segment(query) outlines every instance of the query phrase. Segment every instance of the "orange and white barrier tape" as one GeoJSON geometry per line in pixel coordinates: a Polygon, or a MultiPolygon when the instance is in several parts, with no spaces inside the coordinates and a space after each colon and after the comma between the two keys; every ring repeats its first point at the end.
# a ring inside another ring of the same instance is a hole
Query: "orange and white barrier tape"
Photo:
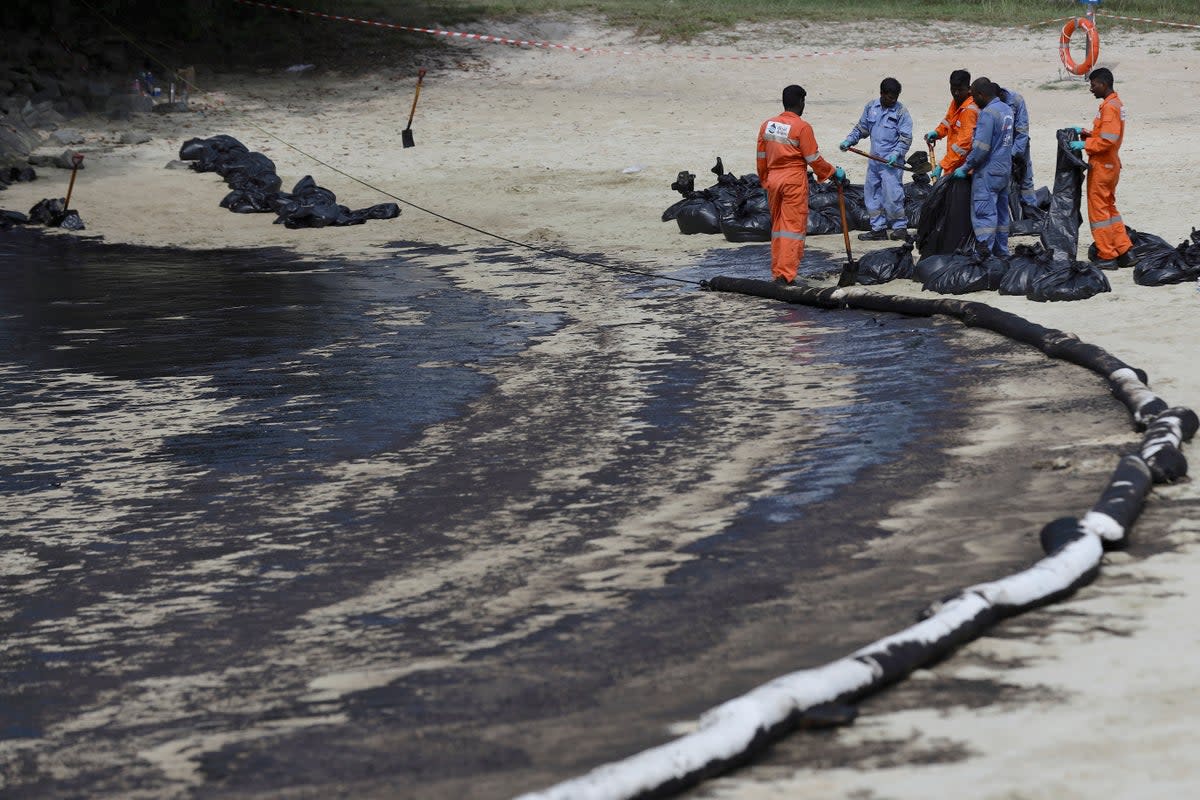
{"type": "MultiPolygon", "coordinates": [[[[1200,24],[1195,24],[1172,22],[1143,18],[1116,15],[1101,11],[1097,11],[1095,16],[1104,18],[1138,22],[1159,25],[1192,29],[1200,29],[1200,24]]],[[[1044,20],[1027,25],[1026,27],[1031,28],[1049,24],[1065,22],[1073,18],[1071,17],[1063,17],[1044,20]]]]}
{"type": "Polygon", "coordinates": [[[823,51],[809,53],[770,55],[696,55],[654,54],[642,51],[608,49],[532,40],[510,38],[490,35],[402,25],[383,21],[371,20],[301,9],[255,0],[233,0],[237,3],[279,11],[394,30],[442,36],[447,38],[534,48],[551,49],[595,55],[609,55],[639,57],[679,58],[688,60],[741,61],[773,61],[841,55],[856,55],[866,52],[877,52],[944,43],[945,39],[936,39],[885,46],[823,51]]]}
{"type": "Polygon", "coordinates": [[[1097,11],[1096,16],[1106,18],[1155,24],[1160,25],[1200,30],[1200,24],[1194,24],[1170,22],[1143,18],[1121,16],[1097,11]]]}

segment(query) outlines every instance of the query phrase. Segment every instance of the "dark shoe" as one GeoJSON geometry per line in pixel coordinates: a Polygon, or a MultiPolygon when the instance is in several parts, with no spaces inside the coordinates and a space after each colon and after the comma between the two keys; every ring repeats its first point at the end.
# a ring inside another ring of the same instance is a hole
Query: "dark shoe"
{"type": "Polygon", "coordinates": [[[791,286],[795,284],[791,281],[787,280],[781,276],[773,278],[773,282],[777,285],[784,286],[791,286]]]}
{"type": "Polygon", "coordinates": [[[1117,256],[1116,263],[1117,267],[1124,268],[1128,268],[1133,267],[1139,263],[1139,259],[1132,253],[1132,248],[1117,256]]]}
{"type": "Polygon", "coordinates": [[[889,232],[888,237],[890,240],[897,241],[911,242],[912,240],[906,229],[893,229],[889,232]]]}
{"type": "Polygon", "coordinates": [[[1119,266],[1117,260],[1110,259],[1106,260],[1100,260],[1091,262],[1091,265],[1102,270],[1116,270],[1119,266]]]}
{"type": "Polygon", "coordinates": [[[881,229],[862,233],[858,235],[858,239],[862,241],[880,241],[889,239],[887,231],[881,229]]]}

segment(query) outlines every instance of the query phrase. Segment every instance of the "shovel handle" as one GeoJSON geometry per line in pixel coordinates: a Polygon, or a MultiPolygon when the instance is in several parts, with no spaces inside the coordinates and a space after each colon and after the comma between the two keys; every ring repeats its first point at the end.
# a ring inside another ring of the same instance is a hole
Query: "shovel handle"
{"type": "Polygon", "coordinates": [[[420,68],[418,72],[418,79],[408,121],[407,127],[410,128],[415,114],[415,110],[419,96],[422,82],[426,72],[425,68],[420,68]]]}
{"type": "MultiPolygon", "coordinates": [[[[858,149],[854,147],[848,147],[849,151],[881,163],[888,164],[887,160],[858,149]]],[[[895,165],[889,165],[906,171],[913,172],[913,168],[900,164],[895,165]]]]}
{"type": "Polygon", "coordinates": [[[846,250],[847,262],[843,267],[838,283],[839,287],[853,286],[857,279],[857,266],[852,258],[843,187],[841,182],[837,180],[838,199],[842,230],[846,250]]]}
{"type": "Polygon", "coordinates": [[[74,153],[71,158],[72,166],[72,170],[67,194],[64,200],[64,211],[69,210],[70,199],[73,191],[73,187],[76,177],[77,171],[84,159],[83,153],[74,153]]]}
{"type": "Polygon", "coordinates": [[[843,188],[841,181],[837,181],[838,201],[841,224],[846,252],[848,262],[852,262],[851,248],[843,188]]]}

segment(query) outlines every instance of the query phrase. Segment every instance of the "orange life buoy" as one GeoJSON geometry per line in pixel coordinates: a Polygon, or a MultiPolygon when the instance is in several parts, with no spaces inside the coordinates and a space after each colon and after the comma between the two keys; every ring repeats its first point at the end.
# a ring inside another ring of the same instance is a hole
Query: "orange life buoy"
{"type": "Polygon", "coordinates": [[[1068,20],[1061,32],[1059,49],[1062,62],[1067,70],[1074,75],[1085,75],[1095,66],[1099,55],[1099,34],[1091,19],[1084,17],[1068,20]],[[1084,31],[1087,42],[1087,51],[1085,60],[1079,64],[1075,63],[1070,52],[1070,41],[1076,30],[1084,31]]]}

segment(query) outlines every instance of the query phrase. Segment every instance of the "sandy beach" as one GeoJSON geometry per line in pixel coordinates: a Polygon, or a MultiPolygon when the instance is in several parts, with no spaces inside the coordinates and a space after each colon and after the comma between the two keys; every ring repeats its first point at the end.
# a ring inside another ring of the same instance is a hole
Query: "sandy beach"
{"type": "MultiPolygon", "coordinates": [[[[480,246],[496,240],[403,204],[400,220],[336,229],[290,231],[264,215],[235,215],[216,205],[227,191],[218,176],[166,168],[186,139],[226,133],[274,159],[285,188],[308,173],[353,209],[391,199],[312,161],[307,152],[404,201],[512,240],[584,254],[607,263],[687,277],[686,266],[711,250],[744,248],[715,236],[684,236],[658,216],[679,197],[668,187],[681,169],[694,172],[701,188],[717,155],[736,174],[753,172],[756,126],[778,111],[780,88],[795,81],[808,89],[806,114],[827,157],[861,182],[866,161],[835,148],[886,75],[900,79],[917,134],[935,126],[947,108],[949,71],[962,67],[1022,93],[1029,105],[1036,186],[1051,181],[1055,129],[1092,121],[1097,103],[1082,82],[1065,78],[1057,56],[1057,26],[1021,31],[888,25],[897,49],[858,51],[873,44],[873,25],[800,26],[795,31],[746,27],[685,46],[649,43],[582,19],[507,24],[486,32],[611,50],[594,54],[461,42],[430,61],[413,127],[416,147],[401,148],[417,63],[397,64],[376,75],[347,76],[330,71],[236,75],[200,70],[193,114],[135,116],[129,123],[87,118],[70,123],[87,137],[73,202],[92,234],[112,243],[207,248],[288,247],[303,257],[377,258],[394,241],[480,246]],[[140,146],[116,143],[127,130],[151,135],[140,146]]],[[[1188,758],[1197,701],[1190,670],[1200,662],[1200,636],[1190,622],[1200,617],[1200,490],[1187,481],[1153,490],[1128,552],[1110,554],[1098,581],[1064,602],[1014,620],[933,668],[865,703],[856,725],[835,731],[792,735],[758,762],[692,791],[695,797],[752,800],[771,798],[1178,798],[1200,789],[1200,768],[1188,758]]],[[[952,443],[953,476],[888,509],[882,526],[893,533],[861,551],[860,558],[906,558],[938,545],[938,524],[976,527],[979,544],[961,553],[967,572],[985,567],[996,552],[1038,558],[1037,529],[1055,517],[1081,514],[1137,434],[1115,402],[1090,425],[1078,413],[1056,430],[1055,407],[1105,396],[1104,382],[1071,367],[1042,370],[1043,356],[1032,352],[992,383],[984,366],[972,399],[985,409],[952,443]],[[1030,441],[1029,416],[1049,417],[1054,439],[1030,441]]],[[[1184,103],[1200,73],[1200,33],[1163,30],[1104,38],[1101,63],[1111,68],[1128,113],[1118,205],[1128,225],[1178,243],[1200,222],[1194,177],[1200,151],[1190,145],[1194,115],[1184,103]]],[[[1151,387],[1171,404],[1200,409],[1200,371],[1195,370],[1196,284],[1141,288],[1124,269],[1108,273],[1113,291],[1082,302],[1041,304],[985,292],[971,297],[1096,344],[1149,374],[1151,387]]],[[[24,211],[44,197],[64,195],[67,172],[46,169],[37,181],[0,192],[0,207],[24,211]]],[[[599,276],[581,264],[562,261],[562,297],[579,298],[599,276]]],[[[808,238],[809,252],[840,259],[841,235],[808,238]]],[[[464,270],[457,278],[465,288],[492,289],[487,270],[464,270]]],[[[921,285],[903,280],[878,288],[883,293],[919,295],[921,285]]],[[[968,346],[986,350],[989,333],[962,330],[968,346]]],[[[903,628],[917,609],[904,607],[885,630],[903,628]]],[[[935,585],[960,586],[960,574],[932,576],[935,585]]],[[[1080,231],[1080,257],[1091,242],[1086,225],[1080,231]]],[[[686,513],[664,503],[661,516],[686,513]]],[[[744,653],[754,642],[726,643],[744,653]]],[[[881,246],[854,242],[856,253],[881,246]]]]}

